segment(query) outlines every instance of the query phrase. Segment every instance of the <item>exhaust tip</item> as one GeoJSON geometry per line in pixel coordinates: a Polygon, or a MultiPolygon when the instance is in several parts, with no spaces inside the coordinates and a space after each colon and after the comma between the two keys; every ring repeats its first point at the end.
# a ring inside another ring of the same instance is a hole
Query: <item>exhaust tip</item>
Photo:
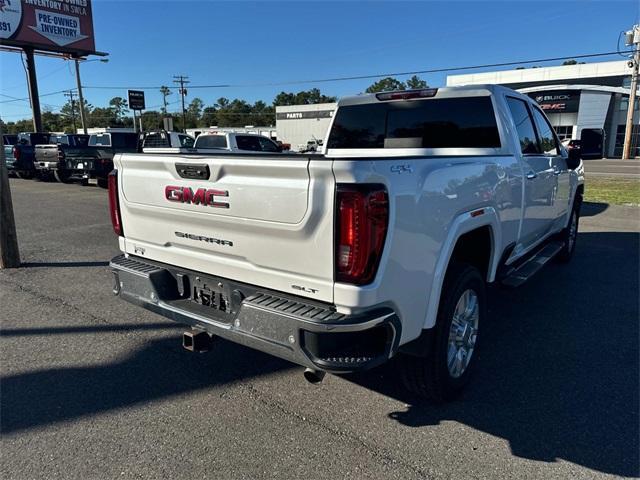
{"type": "Polygon", "coordinates": [[[306,368],[303,373],[305,379],[310,383],[316,385],[320,384],[323,380],[326,374],[326,372],[309,368],[306,368]]]}

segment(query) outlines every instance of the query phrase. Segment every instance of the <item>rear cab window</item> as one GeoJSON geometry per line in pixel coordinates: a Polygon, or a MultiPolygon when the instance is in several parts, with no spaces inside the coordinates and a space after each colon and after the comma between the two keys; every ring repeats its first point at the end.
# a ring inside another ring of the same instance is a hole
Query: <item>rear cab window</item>
{"type": "Polygon", "coordinates": [[[329,137],[328,148],[342,149],[437,148],[501,148],[499,131],[493,106],[490,95],[478,96],[440,98],[347,105],[338,109],[329,137]]]}
{"type": "Polygon", "coordinates": [[[89,146],[101,146],[106,147],[111,146],[111,138],[110,134],[104,133],[106,134],[97,134],[91,135],[89,142],[89,146]]]}

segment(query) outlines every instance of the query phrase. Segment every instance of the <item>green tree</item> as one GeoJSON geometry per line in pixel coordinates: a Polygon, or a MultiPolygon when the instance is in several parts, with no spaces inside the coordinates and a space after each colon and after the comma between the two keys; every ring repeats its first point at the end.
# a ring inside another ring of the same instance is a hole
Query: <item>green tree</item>
{"type": "Polygon", "coordinates": [[[281,91],[274,99],[273,106],[296,105],[314,104],[323,103],[329,103],[337,101],[335,96],[327,96],[321,93],[319,89],[315,88],[308,90],[295,93],[281,91]]]}
{"type": "Polygon", "coordinates": [[[583,64],[586,62],[578,62],[577,60],[573,59],[567,59],[569,60],[565,60],[562,64],[562,66],[567,66],[572,65],[583,64]]]}
{"type": "Polygon", "coordinates": [[[144,111],[141,115],[143,130],[147,131],[150,130],[154,130],[163,128],[163,113],[153,110],[144,111]]]}
{"type": "Polygon", "coordinates": [[[428,86],[427,82],[416,75],[414,75],[406,81],[406,87],[409,89],[417,89],[428,88],[428,86]]]}
{"type": "Polygon", "coordinates": [[[386,77],[374,83],[368,87],[365,91],[367,93],[375,93],[380,92],[402,90],[406,90],[406,85],[402,82],[392,77],[386,77]]]}
{"type": "Polygon", "coordinates": [[[217,125],[217,112],[215,106],[210,106],[203,109],[202,114],[200,121],[200,125],[198,126],[208,127],[217,125]]]}
{"type": "Polygon", "coordinates": [[[200,98],[196,97],[189,104],[186,109],[186,114],[187,128],[198,127],[199,123],[202,113],[204,106],[204,102],[200,98]]]}
{"type": "Polygon", "coordinates": [[[124,116],[129,112],[127,101],[121,97],[113,97],[109,102],[109,107],[113,110],[116,120],[121,121],[124,116]]]}

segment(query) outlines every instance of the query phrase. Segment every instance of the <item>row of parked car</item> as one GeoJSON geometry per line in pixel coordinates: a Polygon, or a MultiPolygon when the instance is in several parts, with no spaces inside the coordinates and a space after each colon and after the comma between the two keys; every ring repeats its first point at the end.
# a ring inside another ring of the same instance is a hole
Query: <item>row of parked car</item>
{"type": "Polygon", "coordinates": [[[108,173],[113,169],[113,157],[119,153],[213,153],[226,151],[240,153],[278,153],[283,151],[282,145],[269,138],[256,134],[211,131],[199,135],[196,139],[184,133],[159,130],[141,133],[114,131],[88,135],[78,134],[29,133],[9,134],[3,136],[6,161],[9,174],[25,179],[36,178],[44,180],[54,180],[65,183],[71,182],[96,183],[106,189],[108,173]]]}

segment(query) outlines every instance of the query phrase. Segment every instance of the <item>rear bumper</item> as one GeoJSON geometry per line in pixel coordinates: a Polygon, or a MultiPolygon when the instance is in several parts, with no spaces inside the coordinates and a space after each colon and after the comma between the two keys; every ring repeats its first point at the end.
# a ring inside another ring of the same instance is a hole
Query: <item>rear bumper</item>
{"type": "Polygon", "coordinates": [[[178,322],[310,368],[336,373],[344,373],[368,369],[384,363],[397,352],[401,331],[398,316],[389,308],[374,308],[355,315],[338,314],[332,305],[272,291],[131,256],[120,255],[111,260],[110,265],[115,280],[114,293],[123,299],[178,322]],[[193,300],[195,291],[206,292],[207,306],[193,300]],[[210,305],[224,305],[225,312],[210,305]]]}
{"type": "Polygon", "coordinates": [[[51,171],[58,170],[59,166],[59,162],[57,161],[35,161],[34,164],[36,170],[43,172],[47,172],[51,171]]]}

